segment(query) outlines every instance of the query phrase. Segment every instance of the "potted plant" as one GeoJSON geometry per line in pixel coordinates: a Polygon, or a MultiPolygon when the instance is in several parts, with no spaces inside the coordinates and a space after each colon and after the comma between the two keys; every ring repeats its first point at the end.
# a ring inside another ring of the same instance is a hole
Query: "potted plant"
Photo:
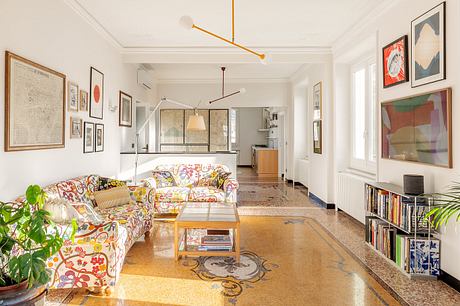
{"type": "MultiPolygon", "coordinates": [[[[38,185],[32,185],[27,188],[24,203],[0,202],[0,299],[2,304],[10,305],[32,303],[44,300],[45,286],[50,281],[50,273],[46,266],[46,260],[60,250],[65,238],[61,237],[61,233],[56,225],[51,219],[50,213],[43,209],[47,195],[38,185]]],[[[70,225],[71,229],[70,239],[72,240],[77,228],[76,220],[72,220],[70,225]]]]}
{"type": "Polygon", "coordinates": [[[460,182],[454,182],[447,191],[446,193],[439,193],[433,194],[435,201],[433,208],[426,214],[426,217],[436,229],[443,225],[447,224],[450,218],[456,216],[457,223],[460,219],[460,182]]]}

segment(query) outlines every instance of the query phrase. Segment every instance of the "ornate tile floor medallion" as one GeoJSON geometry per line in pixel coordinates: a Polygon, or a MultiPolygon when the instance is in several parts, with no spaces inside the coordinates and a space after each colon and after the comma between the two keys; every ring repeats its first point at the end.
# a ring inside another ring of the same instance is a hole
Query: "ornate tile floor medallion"
{"type": "Polygon", "coordinates": [[[262,280],[267,280],[266,274],[279,266],[276,264],[267,262],[265,259],[250,251],[241,251],[240,263],[231,257],[201,257],[193,259],[190,258],[183,261],[184,266],[192,267],[191,269],[200,279],[214,282],[213,288],[222,290],[222,294],[228,298],[228,302],[236,305],[236,298],[247,288],[253,288],[256,283],[262,280]]]}

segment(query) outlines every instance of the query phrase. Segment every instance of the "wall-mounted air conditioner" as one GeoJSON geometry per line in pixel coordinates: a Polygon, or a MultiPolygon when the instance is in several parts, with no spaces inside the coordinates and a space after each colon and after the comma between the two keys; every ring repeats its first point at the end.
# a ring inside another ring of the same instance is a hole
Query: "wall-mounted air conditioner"
{"type": "Polygon", "coordinates": [[[153,87],[153,83],[152,78],[147,71],[142,69],[138,69],[137,74],[137,80],[138,84],[146,89],[150,89],[153,87]]]}

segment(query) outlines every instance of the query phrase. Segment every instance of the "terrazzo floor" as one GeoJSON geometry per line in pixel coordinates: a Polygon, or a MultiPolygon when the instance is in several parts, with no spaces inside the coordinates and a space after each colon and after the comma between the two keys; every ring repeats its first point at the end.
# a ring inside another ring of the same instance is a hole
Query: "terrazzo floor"
{"type": "MultiPolygon", "coordinates": [[[[410,279],[364,243],[364,226],[343,213],[324,209],[310,202],[304,190],[290,186],[278,180],[259,180],[244,168],[238,177],[243,194],[250,184],[258,187],[273,184],[287,186],[278,188],[284,192],[264,192],[264,188],[260,188],[246,199],[247,203],[257,201],[258,196],[266,201],[276,202],[278,205],[238,205],[241,218],[242,242],[243,251],[241,263],[237,264],[232,259],[201,257],[197,259],[189,258],[175,262],[173,256],[173,226],[171,222],[156,222],[150,239],[137,241],[127,255],[120,279],[112,294],[105,297],[89,295],[85,290],[51,290],[46,305],[348,305],[460,305],[460,294],[441,281],[421,279],[410,279]]],[[[244,195],[240,194],[241,200],[245,200],[244,195]]]]}

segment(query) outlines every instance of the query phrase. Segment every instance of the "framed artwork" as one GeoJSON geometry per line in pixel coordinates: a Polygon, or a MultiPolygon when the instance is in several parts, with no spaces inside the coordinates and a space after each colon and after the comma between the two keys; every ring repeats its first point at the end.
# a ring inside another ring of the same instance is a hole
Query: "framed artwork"
{"type": "Polygon", "coordinates": [[[322,119],[322,82],[318,82],[320,83],[315,84],[313,88],[313,120],[318,120],[322,119]]]}
{"type": "Polygon", "coordinates": [[[313,121],[313,149],[314,153],[318,154],[322,154],[322,121],[320,120],[315,120],[317,121],[313,121]]]}
{"type": "Polygon", "coordinates": [[[408,82],[409,78],[408,48],[408,36],[406,35],[401,37],[384,47],[382,51],[383,53],[383,87],[386,88],[406,82],[408,82]]]}
{"type": "Polygon", "coordinates": [[[95,134],[94,127],[94,123],[88,122],[84,122],[84,128],[83,147],[83,153],[91,153],[95,151],[95,143],[94,138],[95,134]]]}
{"type": "Polygon", "coordinates": [[[80,90],[80,111],[88,111],[88,92],[84,91],[85,90],[80,90]]]}
{"type": "Polygon", "coordinates": [[[423,163],[448,168],[452,168],[452,135],[451,88],[435,91],[419,95],[382,103],[381,108],[382,132],[382,158],[423,163]]]}
{"type": "Polygon", "coordinates": [[[99,119],[103,119],[103,112],[104,90],[104,74],[99,71],[93,67],[91,67],[90,72],[90,84],[91,92],[90,97],[89,112],[89,116],[93,118],[99,119]]]}
{"type": "Polygon", "coordinates": [[[411,22],[411,33],[412,37],[411,42],[411,78],[412,88],[445,79],[446,75],[445,30],[445,1],[411,22]]]}
{"type": "Polygon", "coordinates": [[[51,69],[14,54],[6,50],[5,55],[6,66],[5,85],[5,143],[4,148],[5,152],[16,151],[59,148],[65,147],[65,96],[66,76],[51,69]]]}
{"type": "Polygon", "coordinates": [[[104,125],[102,124],[96,124],[95,127],[95,150],[96,152],[100,152],[104,151],[104,125]]]}
{"type": "Polygon", "coordinates": [[[68,84],[68,111],[78,112],[79,108],[79,102],[78,98],[79,92],[79,88],[77,84],[69,81],[68,84]]]}
{"type": "Polygon", "coordinates": [[[70,117],[70,137],[71,139],[82,138],[82,119],[73,117],[70,117]]]}
{"type": "Polygon", "coordinates": [[[119,126],[130,127],[132,127],[132,97],[124,92],[120,91],[119,94],[119,126]]]}

